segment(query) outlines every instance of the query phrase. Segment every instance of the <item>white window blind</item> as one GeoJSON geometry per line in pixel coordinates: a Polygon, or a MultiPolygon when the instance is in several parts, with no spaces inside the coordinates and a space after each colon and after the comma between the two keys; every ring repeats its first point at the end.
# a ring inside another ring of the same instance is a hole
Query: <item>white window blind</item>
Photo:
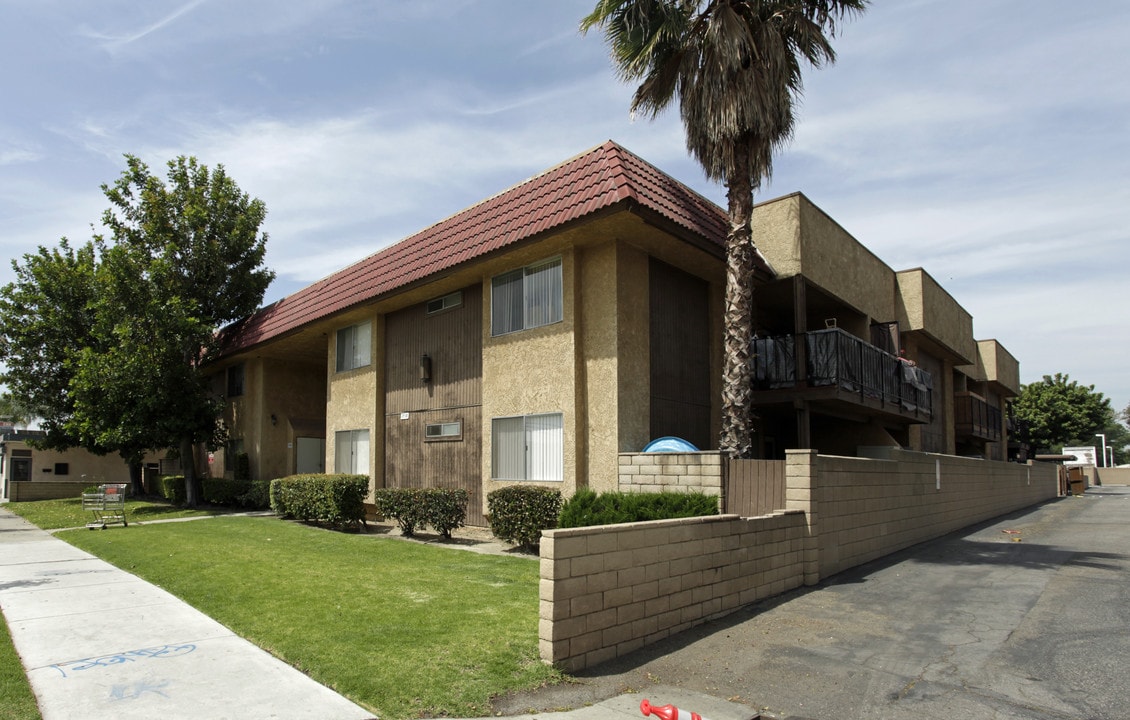
{"type": "Polygon", "coordinates": [[[558,322],[563,319],[563,287],[561,258],[557,258],[497,276],[492,279],[492,335],[496,336],[558,322]]]}
{"type": "Polygon", "coordinates": [[[563,480],[563,415],[558,413],[496,418],[492,419],[492,475],[494,479],[513,480],[558,481],[563,480]]]}
{"type": "Polygon", "coordinates": [[[340,329],[337,334],[336,363],[336,368],[338,372],[350,370],[369,365],[371,361],[371,326],[370,322],[366,322],[340,329]]]}
{"type": "Polygon", "coordinates": [[[526,462],[527,466],[527,479],[541,481],[561,481],[563,477],[563,423],[561,414],[546,414],[525,417],[525,425],[527,444],[526,462]]]}
{"type": "Polygon", "coordinates": [[[369,471],[369,430],[349,430],[335,432],[335,472],[345,474],[356,474],[367,475],[369,471]]]}

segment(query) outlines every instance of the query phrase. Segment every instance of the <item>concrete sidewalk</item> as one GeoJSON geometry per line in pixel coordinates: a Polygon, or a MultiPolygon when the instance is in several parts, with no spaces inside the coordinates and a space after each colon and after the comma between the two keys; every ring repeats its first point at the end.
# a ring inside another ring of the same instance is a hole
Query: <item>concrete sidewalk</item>
{"type": "Polygon", "coordinates": [[[367,720],[375,715],[314,681],[163,590],[71,546],[0,507],[0,605],[45,720],[116,718],[121,720],[163,718],[285,718],[319,720],[367,720]]]}
{"type": "MultiPolygon", "coordinates": [[[[0,506],[0,604],[45,720],[113,718],[117,720],[257,718],[328,720],[369,720],[374,715],[304,675],[163,590],[74,547],[31,524],[0,506]]],[[[750,708],[691,690],[652,685],[645,694],[623,694],[575,710],[514,716],[512,720],[641,720],[640,701],[647,698],[655,705],[672,704],[712,720],[751,720],[758,715],[750,708]]]]}

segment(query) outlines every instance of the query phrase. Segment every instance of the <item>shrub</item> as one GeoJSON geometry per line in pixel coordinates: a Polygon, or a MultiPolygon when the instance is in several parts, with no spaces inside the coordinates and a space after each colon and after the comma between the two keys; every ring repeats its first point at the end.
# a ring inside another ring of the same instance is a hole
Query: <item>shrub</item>
{"type": "Polygon", "coordinates": [[[183,504],[186,500],[185,477],[178,475],[165,475],[156,477],[154,489],[158,495],[175,504],[183,504]]]}
{"type": "Polygon", "coordinates": [[[718,498],[700,493],[665,492],[655,493],[633,493],[611,492],[598,494],[589,489],[580,489],[563,506],[560,513],[559,526],[565,528],[712,515],[718,514],[718,498]]]}
{"type": "Polygon", "coordinates": [[[560,491],[547,488],[516,485],[495,490],[488,494],[488,521],[494,535],[503,540],[528,549],[536,549],[540,546],[541,531],[556,527],[558,514],[563,503],[560,491]]]}
{"type": "Polygon", "coordinates": [[[242,507],[254,509],[265,509],[270,507],[270,487],[271,481],[267,480],[253,480],[246,484],[244,492],[237,499],[238,504],[242,507]]]}
{"type": "Polygon", "coordinates": [[[210,504],[235,507],[239,504],[239,497],[248,490],[249,483],[245,481],[220,478],[202,478],[202,496],[204,501],[210,504]]]}
{"type": "Polygon", "coordinates": [[[424,501],[424,515],[426,522],[446,539],[450,539],[453,530],[464,526],[469,495],[465,489],[431,488],[423,491],[424,501]]]}
{"type": "Polygon", "coordinates": [[[424,514],[423,501],[420,490],[413,488],[380,488],[374,491],[374,502],[378,513],[387,518],[395,520],[403,535],[407,537],[413,536],[417,528],[423,526],[426,521],[424,514]]]}
{"type": "Polygon", "coordinates": [[[411,538],[418,528],[429,525],[445,538],[450,539],[452,530],[464,526],[466,517],[466,508],[469,496],[466,490],[460,489],[434,488],[421,489],[411,488],[380,488],[375,491],[374,500],[378,514],[396,521],[403,535],[411,538]]]}
{"type": "Polygon", "coordinates": [[[356,522],[363,524],[365,512],[363,502],[368,490],[369,477],[362,475],[340,475],[308,474],[272,480],[269,492],[271,509],[281,517],[290,517],[305,521],[313,521],[341,526],[356,522]]]}

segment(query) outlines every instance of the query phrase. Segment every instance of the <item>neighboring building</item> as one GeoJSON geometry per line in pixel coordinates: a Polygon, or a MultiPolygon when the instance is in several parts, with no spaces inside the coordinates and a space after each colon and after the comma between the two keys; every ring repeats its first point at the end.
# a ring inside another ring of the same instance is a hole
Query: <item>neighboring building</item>
{"type": "MultiPolygon", "coordinates": [[[[16,501],[74,497],[78,497],[84,487],[108,483],[130,483],[129,468],[118,454],[100,456],[78,448],[63,450],[36,449],[28,442],[43,438],[44,432],[36,430],[21,430],[0,433],[0,498],[16,501]]],[[[146,458],[146,462],[155,465],[164,453],[156,453],[146,458]]]]}
{"type": "MultiPolygon", "coordinates": [[[[608,142],[448,218],[225,329],[225,350],[215,365],[214,388],[228,399],[225,418],[233,444],[214,458],[214,473],[232,471],[234,455],[246,452],[253,478],[325,471],[369,473],[375,487],[463,486],[472,494],[468,522],[483,525],[486,493],[510,483],[547,483],[570,495],[576,488],[616,489],[618,453],[638,451],[655,437],[677,435],[704,449],[716,448],[720,422],[721,319],[726,212],[615,143],[608,142]]],[[[755,277],[760,354],[757,447],[762,456],[781,457],[788,447],[818,447],[822,452],[852,454],[857,445],[892,445],[951,452],[958,450],[953,397],[958,386],[997,408],[1012,390],[1015,361],[993,342],[980,352],[968,314],[921,269],[896,274],[799,193],[759,205],[755,211],[755,240],[763,251],[755,277]],[[812,349],[791,337],[812,335],[812,349]],[[878,383],[878,398],[861,380],[878,383]]],[[[978,436],[979,425],[960,447],[988,452],[978,436]]]]}

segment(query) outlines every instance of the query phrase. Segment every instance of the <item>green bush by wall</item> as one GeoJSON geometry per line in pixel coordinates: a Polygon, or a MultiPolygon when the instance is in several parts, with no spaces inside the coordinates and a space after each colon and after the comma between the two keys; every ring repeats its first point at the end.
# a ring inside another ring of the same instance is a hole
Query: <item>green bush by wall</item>
{"type": "Polygon", "coordinates": [[[562,503],[562,495],[558,490],[534,486],[515,485],[495,490],[488,494],[488,521],[494,535],[503,540],[527,549],[539,548],[542,530],[555,528],[562,503]]]}
{"type": "Polygon", "coordinates": [[[270,487],[270,508],[281,517],[324,523],[342,527],[355,523],[364,524],[365,511],[363,501],[368,492],[369,478],[363,475],[341,475],[307,474],[272,480],[270,487]]]}
{"type": "Polygon", "coordinates": [[[718,515],[718,498],[700,493],[661,492],[657,493],[634,493],[612,492],[598,494],[589,489],[580,489],[562,507],[559,520],[559,527],[566,528],[712,515],[718,515]]]}
{"type": "Polygon", "coordinates": [[[464,525],[469,494],[463,489],[433,488],[380,488],[375,491],[374,498],[377,512],[385,517],[395,519],[404,536],[412,536],[417,529],[429,525],[445,538],[450,539],[452,531],[464,525]]]}

